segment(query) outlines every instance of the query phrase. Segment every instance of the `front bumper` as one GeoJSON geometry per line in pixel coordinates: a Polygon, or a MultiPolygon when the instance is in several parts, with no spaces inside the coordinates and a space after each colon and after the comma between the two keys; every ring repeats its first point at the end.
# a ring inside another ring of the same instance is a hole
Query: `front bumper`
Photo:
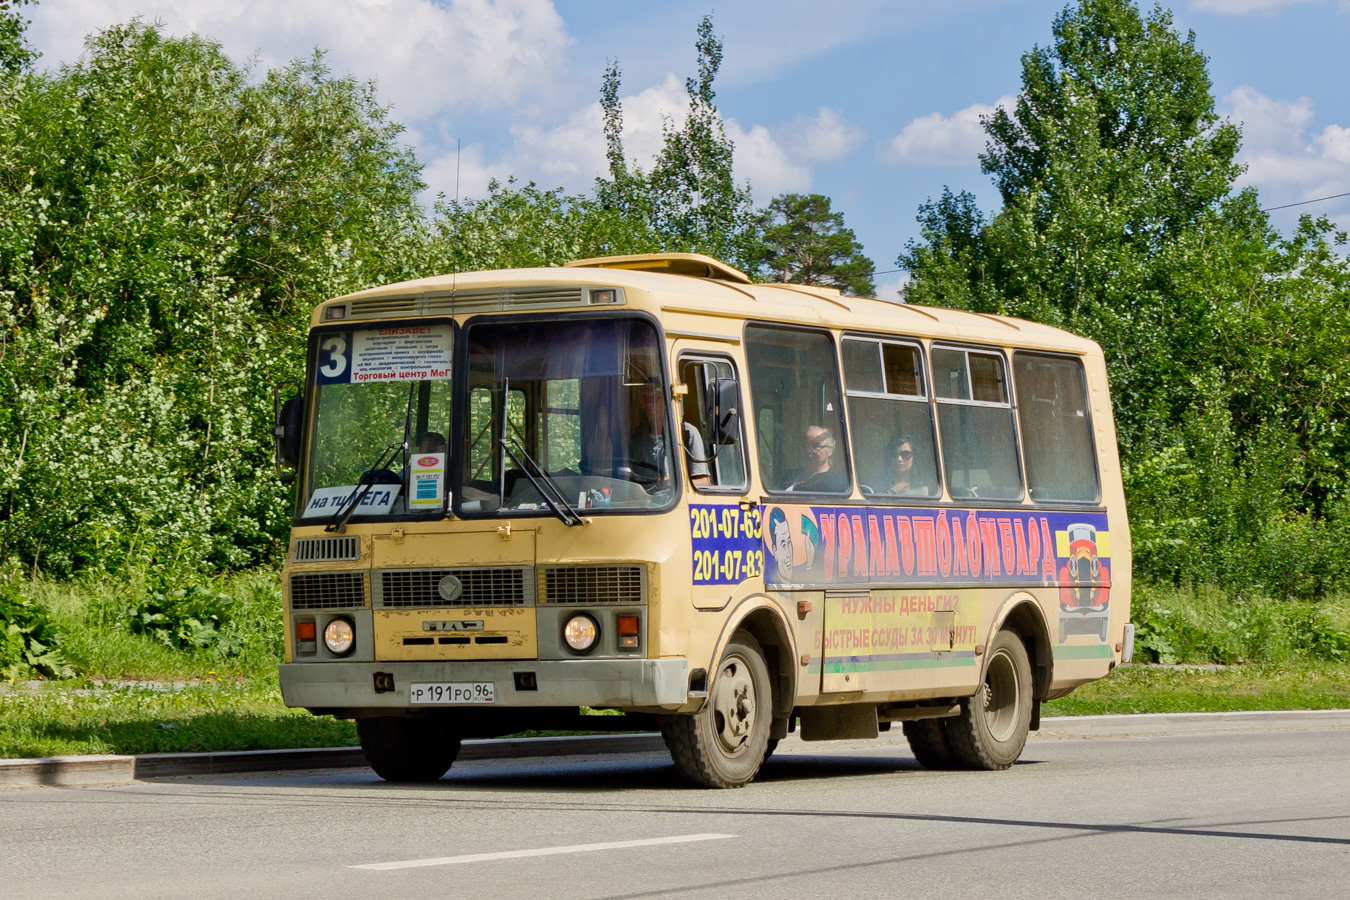
{"type": "Polygon", "coordinates": [[[688,702],[688,664],[686,659],[584,659],[580,660],[546,660],[374,662],[324,662],[283,664],[280,668],[280,684],[285,706],[328,710],[409,709],[408,684],[415,682],[494,682],[496,707],[652,707],[679,708],[688,702]],[[374,673],[392,673],[395,690],[382,693],[374,692],[374,673]],[[519,672],[534,672],[537,690],[516,691],[515,676],[519,672]]]}

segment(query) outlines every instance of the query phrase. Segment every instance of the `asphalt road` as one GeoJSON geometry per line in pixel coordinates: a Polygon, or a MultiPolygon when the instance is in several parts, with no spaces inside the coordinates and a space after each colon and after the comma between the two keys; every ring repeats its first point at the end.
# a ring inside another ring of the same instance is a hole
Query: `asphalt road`
{"type": "Polygon", "coordinates": [[[99,788],[18,790],[0,793],[0,898],[24,898],[410,898],[885,897],[1341,897],[1350,895],[1350,729],[1033,741],[1016,767],[1003,773],[932,773],[919,769],[901,742],[783,746],[753,785],[737,791],[685,789],[663,754],[464,763],[434,787],[391,788],[364,770],[182,779],[99,788]]]}

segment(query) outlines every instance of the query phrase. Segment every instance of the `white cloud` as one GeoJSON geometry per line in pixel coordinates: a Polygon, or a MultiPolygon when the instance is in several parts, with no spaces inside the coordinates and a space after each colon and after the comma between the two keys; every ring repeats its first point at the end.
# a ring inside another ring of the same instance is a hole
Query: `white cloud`
{"type": "Polygon", "coordinates": [[[379,79],[382,99],[395,105],[397,117],[407,122],[461,109],[491,109],[512,106],[530,93],[549,90],[551,73],[563,63],[563,49],[572,41],[550,0],[246,0],[64,0],[32,7],[30,38],[49,66],[78,58],[85,35],[140,15],[145,21],[161,20],[170,34],[199,33],[217,39],[232,57],[242,60],[257,52],[265,65],[278,65],[298,56],[308,56],[316,46],[329,50],[328,61],[334,72],[379,79]]]}
{"type": "MultiPolygon", "coordinates": [[[[607,172],[601,107],[598,101],[573,111],[561,124],[548,128],[530,124],[512,125],[513,145],[490,163],[484,159],[481,146],[466,147],[460,169],[460,196],[481,196],[490,178],[504,179],[509,174],[535,180],[547,188],[560,186],[574,192],[589,191],[596,177],[607,172]]],[[[865,138],[865,133],[833,110],[822,108],[814,115],[802,115],[772,128],[757,124],[745,127],[733,118],[724,120],[724,130],[735,146],[734,171],[738,180],[750,180],[755,203],[766,204],[771,197],[786,191],[808,191],[812,184],[811,163],[835,161],[848,153],[865,138]]],[[[624,126],[624,148],[630,164],[649,171],[662,147],[665,125],[680,128],[687,114],[688,96],[681,81],[671,72],[662,81],[638,93],[621,98],[624,126]]],[[[423,175],[432,190],[454,195],[455,155],[451,152],[429,164],[423,175]]]]}
{"type": "Polygon", "coordinates": [[[865,138],[865,131],[847,121],[836,111],[822,106],[815,116],[801,115],[775,129],[790,156],[807,161],[834,161],[846,155],[858,146],[865,138]]]}
{"type": "Polygon", "coordinates": [[[755,202],[765,204],[774,196],[786,192],[807,192],[814,181],[809,163],[834,161],[846,155],[865,139],[865,132],[847,121],[836,111],[821,107],[814,116],[802,115],[772,128],[757,124],[746,130],[733,118],[726,121],[727,134],[735,144],[735,167],[737,178],[750,180],[755,202]]]}
{"type": "Polygon", "coordinates": [[[1194,10],[1224,15],[1241,16],[1256,14],[1270,15],[1285,7],[1294,5],[1325,2],[1323,0],[1195,0],[1190,7],[1194,10]]]}
{"type": "Polygon", "coordinates": [[[910,280],[910,276],[906,273],[893,280],[886,281],[877,285],[876,299],[892,302],[904,302],[904,290],[910,280]]]}
{"type": "Polygon", "coordinates": [[[899,165],[928,166],[972,166],[978,164],[978,156],[985,148],[986,136],[980,123],[980,117],[990,115],[1000,106],[1011,108],[1015,102],[1015,97],[1006,94],[992,105],[975,104],[960,110],[948,117],[936,112],[915,119],[905,126],[898,134],[881,145],[877,154],[883,162],[899,165]]]}
{"type": "MultiPolygon", "coordinates": [[[[1260,189],[1264,205],[1277,206],[1343,193],[1350,182],[1350,129],[1331,123],[1310,136],[1306,133],[1314,118],[1313,102],[1305,97],[1294,100],[1271,99],[1248,85],[1229,92],[1220,105],[1220,111],[1231,119],[1242,124],[1244,143],[1239,159],[1248,167],[1238,184],[1255,185],[1260,189]]],[[[1350,206],[1343,199],[1300,210],[1317,214],[1333,214],[1350,206]]]]}

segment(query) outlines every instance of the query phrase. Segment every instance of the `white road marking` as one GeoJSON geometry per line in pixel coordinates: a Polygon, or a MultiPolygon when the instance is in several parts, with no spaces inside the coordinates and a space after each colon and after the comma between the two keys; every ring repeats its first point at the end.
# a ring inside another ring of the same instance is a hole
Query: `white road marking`
{"type": "Polygon", "coordinates": [[[705,833],[657,838],[520,850],[473,854],[457,856],[348,866],[348,868],[371,870],[388,870],[423,867],[541,856],[704,841],[733,838],[738,836],[726,834],[705,833]]]}

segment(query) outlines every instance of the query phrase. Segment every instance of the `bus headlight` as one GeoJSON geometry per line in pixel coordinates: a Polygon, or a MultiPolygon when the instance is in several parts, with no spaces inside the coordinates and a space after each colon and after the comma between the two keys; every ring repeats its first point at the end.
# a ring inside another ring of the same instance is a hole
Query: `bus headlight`
{"type": "Polygon", "coordinates": [[[582,653],[589,652],[595,645],[599,636],[599,627],[594,618],[586,614],[578,614],[567,620],[563,630],[564,641],[574,650],[582,653]]]}
{"type": "Polygon", "coordinates": [[[354,628],[353,623],[348,617],[338,617],[329,621],[325,627],[323,633],[324,644],[331,653],[338,656],[348,655],[354,647],[354,628]]]}

